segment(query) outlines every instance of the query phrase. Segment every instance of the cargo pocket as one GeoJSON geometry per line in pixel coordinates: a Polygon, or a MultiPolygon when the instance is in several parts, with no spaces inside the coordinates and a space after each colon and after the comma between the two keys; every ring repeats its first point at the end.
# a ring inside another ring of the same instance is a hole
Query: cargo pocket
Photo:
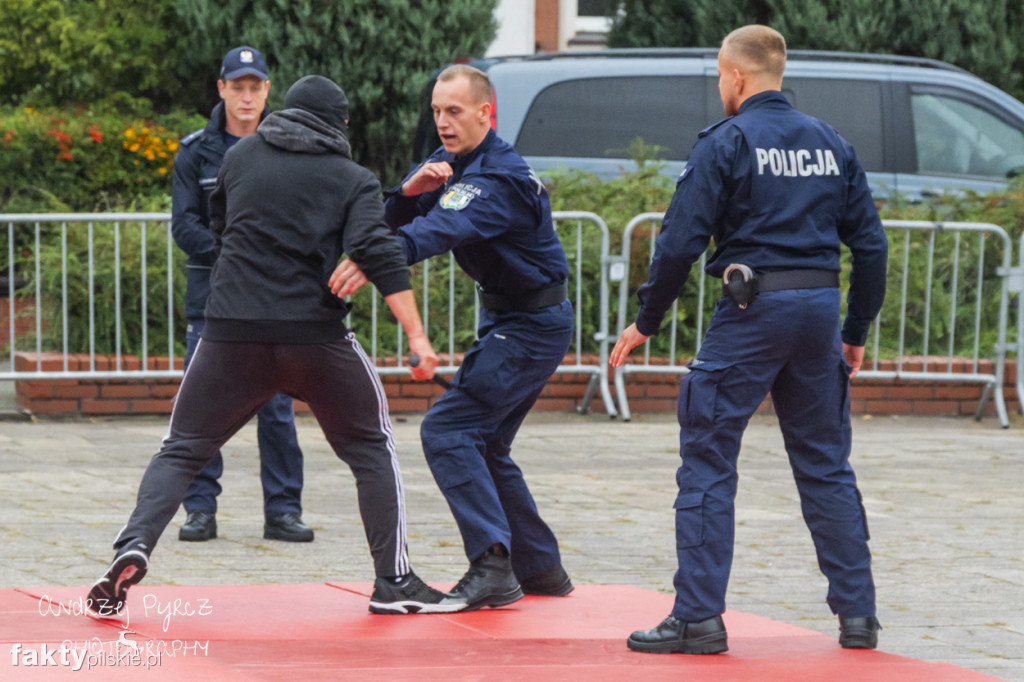
{"type": "Polygon", "coordinates": [[[703,514],[703,505],[704,491],[688,491],[679,493],[674,504],[676,515],[676,537],[677,549],[686,549],[702,545],[704,541],[703,514]]]}
{"type": "Polygon", "coordinates": [[[469,467],[465,463],[465,457],[470,456],[476,456],[476,446],[462,434],[447,434],[422,438],[427,462],[440,489],[444,490],[468,483],[472,478],[469,467]]]}
{"type": "Polygon", "coordinates": [[[722,377],[722,372],[732,366],[732,363],[715,360],[704,360],[696,359],[688,365],[689,373],[684,376],[680,386],[680,397],[678,407],[678,419],[682,428],[709,428],[715,426],[718,384],[722,377]]]}
{"type": "Polygon", "coordinates": [[[864,540],[870,540],[870,534],[866,511],[863,504],[863,498],[860,489],[856,490],[858,504],[860,508],[863,521],[864,540]]]}
{"type": "Polygon", "coordinates": [[[528,349],[521,347],[512,337],[498,335],[487,339],[486,345],[474,346],[464,357],[461,369],[457,376],[457,386],[466,394],[488,407],[496,409],[506,405],[512,396],[518,395],[523,381],[523,368],[530,363],[530,355],[528,349]]]}

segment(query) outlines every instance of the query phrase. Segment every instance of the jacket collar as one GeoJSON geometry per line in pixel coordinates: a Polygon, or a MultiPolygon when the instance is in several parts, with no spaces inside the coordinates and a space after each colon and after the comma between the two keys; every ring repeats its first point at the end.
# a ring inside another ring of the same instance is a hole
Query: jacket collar
{"type": "Polygon", "coordinates": [[[443,151],[443,147],[441,148],[442,154],[441,159],[461,168],[465,168],[481,157],[493,144],[496,137],[496,133],[493,129],[489,129],[487,134],[483,140],[478,146],[468,153],[462,156],[457,156],[443,151]]]}
{"type": "Polygon", "coordinates": [[[788,109],[793,107],[782,92],[774,90],[768,90],[756,94],[750,97],[741,104],[738,114],[741,114],[750,109],[759,108],[763,106],[768,107],[777,107],[781,105],[788,109]]]}
{"type": "MultiPolygon", "coordinates": [[[[214,108],[205,127],[204,141],[208,144],[212,143],[220,146],[223,142],[222,134],[226,132],[226,114],[223,101],[219,101],[214,108]]],[[[260,119],[261,123],[271,112],[269,108],[265,107],[261,114],[260,119]]]]}

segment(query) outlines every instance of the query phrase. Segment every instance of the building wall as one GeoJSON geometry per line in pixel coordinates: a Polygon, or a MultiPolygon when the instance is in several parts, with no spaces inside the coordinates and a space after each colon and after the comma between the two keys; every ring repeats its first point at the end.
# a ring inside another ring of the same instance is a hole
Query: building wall
{"type": "Polygon", "coordinates": [[[599,18],[579,18],[578,0],[500,0],[494,12],[499,25],[495,40],[487,51],[486,56],[529,54],[540,51],[590,50],[604,48],[608,22],[599,18]]]}
{"type": "Polygon", "coordinates": [[[551,52],[561,50],[560,31],[559,0],[535,0],[535,32],[537,51],[551,52]]]}
{"type": "Polygon", "coordinates": [[[531,54],[535,52],[535,0],[500,0],[495,10],[495,17],[498,23],[497,35],[485,55],[489,57],[498,56],[531,54]]]}

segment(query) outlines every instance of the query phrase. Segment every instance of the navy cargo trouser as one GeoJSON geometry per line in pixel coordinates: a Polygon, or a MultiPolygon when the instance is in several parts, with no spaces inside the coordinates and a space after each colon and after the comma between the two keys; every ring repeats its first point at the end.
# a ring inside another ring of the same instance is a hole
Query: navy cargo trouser
{"type": "Polygon", "coordinates": [[[561,564],[556,537],[540,516],[522,473],[510,455],[513,438],[553,372],[564,359],[573,331],[572,305],[567,301],[530,312],[494,312],[482,308],[478,339],[464,357],[463,363],[451,382],[453,386],[430,408],[421,425],[421,438],[427,462],[456,519],[468,558],[472,561],[497,542],[509,549],[513,570],[521,581],[561,564]]]}
{"type": "Polygon", "coordinates": [[[181,383],[170,420],[169,430],[158,453],[151,459],[140,485],[135,509],[114,543],[115,550],[142,543],[149,554],[182,502],[191,481],[227,440],[248,423],[272,396],[282,393],[307,402],[336,455],[351,468],[355,479],[360,513],[377,576],[400,576],[410,571],[407,550],[403,486],[384,391],[371,361],[351,332],[345,339],[327,343],[290,345],[201,341],[181,383]]]}
{"type": "MultiPolygon", "coordinates": [[[[301,495],[303,484],[303,455],[298,442],[294,421],[292,399],[285,395],[276,395],[270,399],[257,415],[257,437],[260,460],[260,475],[263,491],[265,517],[270,518],[287,513],[301,514],[301,495]]],[[[222,489],[218,481],[223,472],[223,459],[219,450],[208,465],[196,476],[184,499],[184,506],[187,512],[217,512],[217,496],[222,489]]],[[[206,322],[202,318],[189,320],[186,335],[187,344],[183,367],[188,368],[206,322]]]]}
{"type": "Polygon", "coordinates": [[[678,568],[674,582],[677,593],[672,615],[682,621],[698,621],[723,613],[733,554],[734,530],[734,501],[737,485],[737,463],[741,438],[750,418],[767,394],[771,394],[800,497],[803,516],[812,536],[820,569],[829,581],[827,601],[833,612],[843,617],[875,616],[875,591],[871,573],[866,517],[849,459],[851,444],[848,391],[849,369],[842,355],[839,331],[839,293],[837,289],[798,289],[763,293],[744,311],[729,299],[721,299],[697,356],[680,385],[678,410],[682,464],[677,473],[679,493],[675,503],[678,568]]]}

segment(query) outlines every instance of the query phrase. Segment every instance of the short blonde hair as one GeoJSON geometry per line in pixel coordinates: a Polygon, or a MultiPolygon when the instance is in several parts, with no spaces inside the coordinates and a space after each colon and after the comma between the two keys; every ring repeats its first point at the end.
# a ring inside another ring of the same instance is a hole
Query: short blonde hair
{"type": "Polygon", "coordinates": [[[464,64],[454,64],[445,68],[438,76],[437,81],[442,82],[448,82],[460,77],[465,77],[469,80],[470,88],[470,94],[475,104],[491,103],[493,99],[493,87],[486,74],[477,68],[464,64]]]}
{"type": "Polygon", "coordinates": [[[722,41],[722,49],[727,51],[729,57],[757,70],[781,79],[785,68],[786,60],[786,44],[785,39],[780,32],[767,26],[754,24],[741,27],[728,34],[722,41]]]}

